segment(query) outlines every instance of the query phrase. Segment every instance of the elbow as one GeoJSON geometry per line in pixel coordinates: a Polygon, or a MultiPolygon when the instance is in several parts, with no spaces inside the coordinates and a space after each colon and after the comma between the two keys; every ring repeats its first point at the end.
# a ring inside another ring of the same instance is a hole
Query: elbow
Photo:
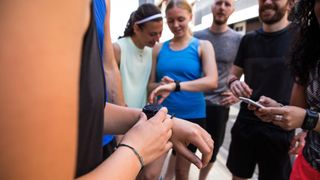
{"type": "Polygon", "coordinates": [[[217,78],[214,78],[210,79],[210,80],[208,84],[210,85],[208,85],[208,89],[209,91],[214,90],[218,87],[218,79],[217,78]]]}

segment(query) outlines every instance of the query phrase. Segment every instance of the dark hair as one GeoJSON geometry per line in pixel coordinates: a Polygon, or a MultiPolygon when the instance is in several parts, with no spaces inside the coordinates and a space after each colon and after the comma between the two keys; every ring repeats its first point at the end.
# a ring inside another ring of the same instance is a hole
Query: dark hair
{"type": "Polygon", "coordinates": [[[293,49],[291,57],[291,61],[289,62],[289,66],[293,74],[296,78],[296,82],[302,85],[306,86],[310,77],[310,72],[314,71],[320,59],[320,31],[319,24],[315,15],[314,10],[315,0],[300,0],[296,5],[295,9],[295,13],[293,17],[293,23],[299,26],[300,29],[297,35],[293,49]]]}
{"type": "MultiPolygon", "coordinates": [[[[140,5],[136,11],[132,12],[126,26],[124,33],[124,35],[119,37],[119,38],[128,37],[134,35],[134,31],[133,27],[135,23],[136,22],[151,16],[157,14],[161,14],[161,12],[159,8],[155,5],[150,3],[147,3],[140,5]]],[[[139,24],[137,25],[142,29],[144,25],[150,21],[147,21],[147,22],[139,24]]],[[[151,21],[161,21],[162,19],[162,17],[157,18],[152,20],[151,21]]]]}

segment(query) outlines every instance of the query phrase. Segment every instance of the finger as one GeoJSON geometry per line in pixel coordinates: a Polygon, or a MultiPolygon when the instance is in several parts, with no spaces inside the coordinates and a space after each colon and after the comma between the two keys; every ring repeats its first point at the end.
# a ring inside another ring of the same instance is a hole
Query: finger
{"type": "Polygon", "coordinates": [[[157,122],[161,123],[165,120],[163,119],[166,119],[168,110],[166,109],[168,108],[163,107],[148,121],[152,120],[150,121],[159,121],[157,122]]]}
{"type": "Polygon", "coordinates": [[[242,92],[242,86],[240,84],[236,84],[234,88],[235,94],[236,96],[240,97],[241,96],[245,96],[242,92]]]}
{"type": "Polygon", "coordinates": [[[165,153],[169,151],[173,146],[173,143],[170,141],[168,141],[165,146],[165,152],[164,150],[165,153]]]}
{"type": "Polygon", "coordinates": [[[256,111],[258,108],[256,106],[249,104],[248,105],[248,109],[254,111],[256,111]]]}
{"type": "Polygon", "coordinates": [[[248,97],[251,96],[252,92],[252,90],[245,82],[241,82],[241,85],[243,89],[243,93],[247,95],[248,97]]]}
{"type": "Polygon", "coordinates": [[[165,99],[165,97],[161,96],[162,97],[158,100],[158,104],[161,104],[165,99]]]}
{"type": "Polygon", "coordinates": [[[192,163],[198,167],[199,169],[203,167],[203,165],[199,157],[198,157],[192,152],[187,148],[187,146],[180,143],[174,146],[174,148],[176,151],[178,153],[192,163]]]}
{"type": "Polygon", "coordinates": [[[266,112],[272,115],[284,115],[284,111],[283,107],[270,107],[268,108],[264,108],[266,112]]]}
{"type": "Polygon", "coordinates": [[[146,117],[145,113],[141,112],[139,117],[139,121],[147,121],[147,115],[146,117]]]}
{"type": "Polygon", "coordinates": [[[209,162],[212,156],[214,143],[210,136],[205,136],[206,139],[203,138],[203,137],[196,139],[195,138],[191,140],[191,143],[195,145],[202,154],[202,158],[201,159],[203,166],[206,166],[209,162]]]}
{"type": "Polygon", "coordinates": [[[152,105],[154,102],[155,98],[154,91],[152,91],[149,96],[148,102],[149,101],[152,105]]]}

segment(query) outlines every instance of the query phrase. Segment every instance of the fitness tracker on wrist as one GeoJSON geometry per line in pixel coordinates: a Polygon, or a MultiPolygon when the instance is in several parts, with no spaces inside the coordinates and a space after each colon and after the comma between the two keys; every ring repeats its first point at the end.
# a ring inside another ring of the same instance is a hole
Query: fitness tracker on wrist
{"type": "Polygon", "coordinates": [[[174,81],[176,86],[174,91],[176,91],[176,92],[181,90],[180,83],[181,82],[176,80],[174,81]]]}
{"type": "Polygon", "coordinates": [[[318,122],[319,118],[319,116],[318,112],[310,110],[311,109],[306,109],[306,114],[302,125],[301,128],[305,130],[313,130],[316,126],[318,122]]]}

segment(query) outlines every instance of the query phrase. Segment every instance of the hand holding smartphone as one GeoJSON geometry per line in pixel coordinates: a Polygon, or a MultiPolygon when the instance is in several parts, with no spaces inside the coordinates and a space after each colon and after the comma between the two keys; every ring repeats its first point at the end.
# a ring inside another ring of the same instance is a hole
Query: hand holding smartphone
{"type": "Polygon", "coordinates": [[[259,108],[265,108],[265,106],[264,106],[258,102],[256,102],[248,98],[243,97],[239,97],[240,100],[248,104],[255,106],[259,108]]]}

